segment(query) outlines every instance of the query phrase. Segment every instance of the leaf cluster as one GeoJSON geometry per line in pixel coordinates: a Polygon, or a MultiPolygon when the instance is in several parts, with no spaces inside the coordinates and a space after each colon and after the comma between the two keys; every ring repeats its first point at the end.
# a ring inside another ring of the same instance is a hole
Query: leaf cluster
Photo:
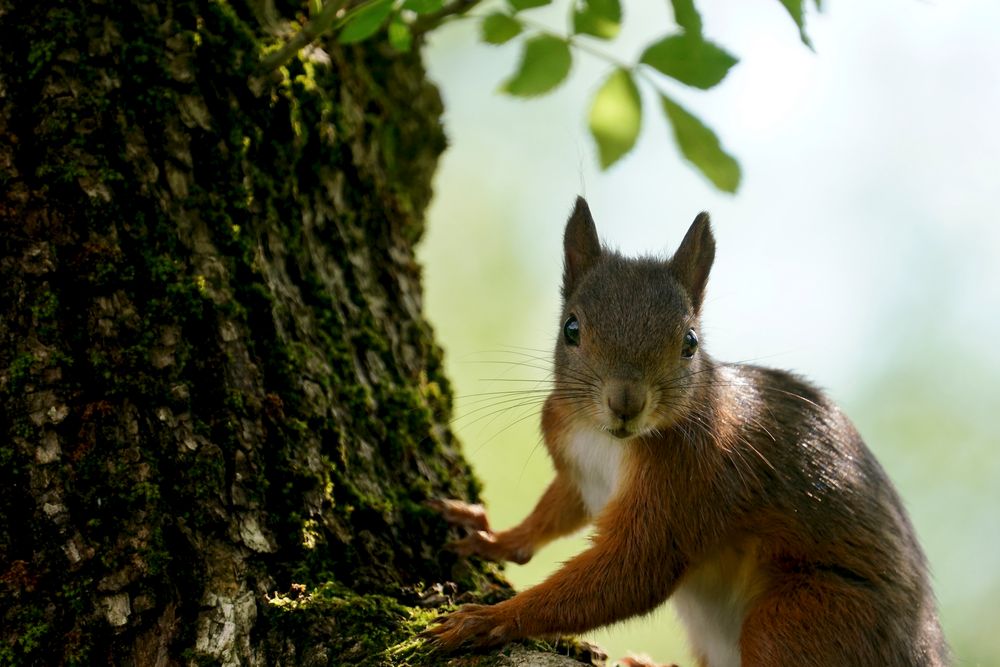
{"type": "MultiPolygon", "coordinates": [[[[521,35],[525,38],[517,70],[500,87],[510,95],[529,97],[544,94],[554,89],[566,79],[571,69],[574,50],[595,54],[613,66],[592,99],[588,116],[589,130],[595,142],[601,167],[607,169],[631,151],[638,139],[642,125],[643,107],[639,84],[645,82],[659,99],[659,107],[672,132],[681,154],[720,190],[733,193],[739,186],[741,175],[739,164],[722,146],[716,133],[666,91],[668,82],[706,91],[721,83],[739,59],[704,35],[702,19],[692,0],[670,0],[676,28],[646,46],[634,63],[622,63],[596,52],[586,41],[612,41],[620,32],[623,10],[620,0],[574,0],[571,6],[568,34],[555,35],[522,16],[522,11],[550,4],[548,0],[507,0],[506,7],[482,17],[481,37],[484,42],[495,45],[504,44],[521,35]]],[[[804,0],[779,0],[796,23],[804,44],[810,45],[804,29],[804,0]]]]}
{"type": "MultiPolygon", "coordinates": [[[[647,86],[658,100],[660,113],[670,128],[681,154],[719,190],[735,193],[741,181],[741,169],[736,159],[724,148],[715,132],[691,111],[680,104],[669,88],[678,85],[706,91],[722,83],[739,58],[705,36],[702,19],[693,0],[669,0],[674,24],[663,36],[645,46],[633,62],[620,62],[594,47],[619,36],[624,14],[621,0],[571,0],[566,34],[557,34],[524,15],[527,11],[550,5],[553,0],[504,0],[503,6],[478,16],[469,13],[481,0],[365,0],[349,10],[339,9],[335,26],[338,42],[349,44],[368,39],[384,28],[390,45],[401,52],[412,48],[414,36],[460,16],[480,21],[481,41],[498,47],[519,38],[522,42],[519,62],[514,72],[500,85],[501,92],[526,99],[550,93],[569,77],[575,55],[583,53],[600,58],[611,67],[590,103],[588,123],[602,169],[611,167],[632,150],[638,140],[643,120],[643,97],[639,85],[647,86]]],[[[804,27],[805,0],[778,0],[793,20],[805,45],[812,48],[804,27]]],[[[341,4],[344,0],[329,0],[315,11],[328,14],[332,3],[341,4]]],[[[814,0],[817,10],[822,0],[814,0]]]]}

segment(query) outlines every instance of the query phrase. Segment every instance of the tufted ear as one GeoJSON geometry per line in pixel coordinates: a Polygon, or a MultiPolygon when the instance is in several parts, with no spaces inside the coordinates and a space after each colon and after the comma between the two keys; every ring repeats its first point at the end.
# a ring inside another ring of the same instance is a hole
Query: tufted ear
{"type": "Polygon", "coordinates": [[[586,201],[581,197],[577,197],[574,209],[567,223],[564,235],[564,264],[563,297],[568,298],[583,277],[593,266],[601,256],[601,247],[594,222],[586,201]]]}
{"type": "Polygon", "coordinates": [[[702,212],[696,217],[670,262],[670,269],[677,279],[686,289],[690,295],[695,312],[700,311],[706,284],[715,257],[715,241],[711,230],[708,212],[702,212]]]}

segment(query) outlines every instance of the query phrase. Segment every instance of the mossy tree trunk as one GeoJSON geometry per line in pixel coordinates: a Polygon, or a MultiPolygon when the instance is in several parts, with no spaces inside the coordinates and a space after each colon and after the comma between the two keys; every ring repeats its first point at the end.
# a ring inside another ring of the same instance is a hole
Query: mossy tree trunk
{"type": "Polygon", "coordinates": [[[208,1],[2,2],[0,9],[0,211],[0,664],[352,664],[387,660],[383,648],[407,637],[407,612],[427,583],[454,580],[480,591],[492,574],[439,555],[446,529],[421,503],[430,496],[474,497],[476,486],[448,428],[450,395],[433,335],[421,312],[420,272],[412,248],[421,235],[433,171],[444,145],[439,94],[427,81],[418,54],[398,55],[376,44],[344,49],[328,42],[292,61],[283,76],[261,76],[257,68],[265,35],[249,4],[208,1]]]}

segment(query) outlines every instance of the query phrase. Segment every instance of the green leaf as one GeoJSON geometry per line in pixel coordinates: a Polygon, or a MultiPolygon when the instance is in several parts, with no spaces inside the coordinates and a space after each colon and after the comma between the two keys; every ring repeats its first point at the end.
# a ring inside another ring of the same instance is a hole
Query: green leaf
{"type": "Polygon", "coordinates": [[[702,39],[699,35],[676,34],[665,38],[647,47],[641,58],[641,62],[654,68],[662,73],[688,85],[703,89],[711,88],[720,82],[726,75],[731,67],[739,60],[717,45],[702,39]]]}
{"type": "Polygon", "coordinates": [[[525,42],[521,62],[517,72],[502,85],[501,89],[512,95],[526,97],[544,94],[557,86],[566,78],[571,66],[572,58],[568,44],[563,40],[550,35],[539,35],[525,42]]]}
{"type": "Polygon", "coordinates": [[[700,15],[694,5],[693,0],[671,0],[675,23],[684,30],[687,34],[701,34],[702,28],[702,23],[700,15]]]}
{"type": "Polygon", "coordinates": [[[388,40],[393,49],[401,53],[410,51],[412,47],[412,35],[408,24],[403,21],[401,17],[397,14],[390,23],[388,29],[388,40]]]}
{"type": "Polygon", "coordinates": [[[641,127],[641,100],[639,91],[630,73],[623,69],[617,69],[608,78],[596,94],[589,115],[589,125],[591,133],[597,145],[602,169],[608,168],[631,150],[635,144],[641,127]]]}
{"type": "Polygon", "coordinates": [[[378,30],[391,12],[393,7],[393,0],[373,0],[373,1],[359,6],[359,9],[347,21],[339,35],[338,41],[343,44],[355,43],[368,38],[378,30]]]}
{"type": "MultiPolygon", "coordinates": [[[[801,40],[805,45],[811,49],[813,48],[811,41],[805,31],[804,18],[804,0],[779,0],[788,12],[796,24],[799,30],[801,40]]],[[[820,3],[817,1],[817,9],[820,3]]]]}
{"type": "Polygon", "coordinates": [[[666,116],[673,129],[674,135],[682,154],[719,189],[733,194],[740,185],[741,172],[738,162],[721,147],[719,140],[715,133],[698,119],[665,95],[661,95],[661,101],[666,116]]]}
{"type": "Polygon", "coordinates": [[[483,20],[481,26],[481,35],[484,42],[495,45],[503,44],[519,34],[522,29],[521,23],[516,19],[506,14],[497,12],[487,15],[483,20]]]}
{"type": "Polygon", "coordinates": [[[552,0],[507,0],[511,8],[515,13],[519,11],[550,5],[552,0]]]}
{"type": "Polygon", "coordinates": [[[613,39],[620,32],[622,13],[619,0],[579,0],[575,5],[573,15],[573,28],[575,34],[587,34],[603,39],[613,39]]]}
{"type": "Polygon", "coordinates": [[[436,12],[442,9],[444,4],[444,0],[407,0],[402,4],[402,9],[409,10],[421,15],[436,12]]]}

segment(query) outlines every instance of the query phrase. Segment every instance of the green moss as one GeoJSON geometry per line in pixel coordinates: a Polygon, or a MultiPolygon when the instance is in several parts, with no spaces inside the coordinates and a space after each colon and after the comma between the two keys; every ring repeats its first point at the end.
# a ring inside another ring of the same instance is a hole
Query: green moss
{"type": "MultiPolygon", "coordinates": [[[[32,40],[27,56],[28,67],[26,71],[26,79],[31,80],[37,78],[39,74],[43,72],[59,53],[62,47],[58,37],[51,37],[47,39],[40,39],[32,40]]],[[[75,28],[78,21],[70,9],[55,7],[46,12],[45,20],[47,28],[52,31],[52,35],[59,35],[64,34],[66,30],[75,28]]]]}
{"type": "Polygon", "coordinates": [[[19,394],[24,388],[25,384],[30,376],[32,368],[37,361],[35,356],[29,352],[24,352],[16,356],[11,363],[8,370],[8,386],[7,391],[11,394],[19,394]]]}
{"type": "Polygon", "coordinates": [[[439,613],[417,607],[409,607],[392,598],[378,595],[358,595],[344,586],[330,582],[310,590],[298,585],[288,594],[278,594],[269,599],[265,615],[272,629],[291,645],[304,647],[314,643],[321,643],[330,658],[337,664],[370,665],[405,665],[428,664],[431,653],[425,643],[414,637],[439,613]],[[325,630],[330,630],[327,636],[316,636],[325,630]]]}
{"type": "MultiPolygon", "coordinates": [[[[405,604],[392,597],[380,595],[358,595],[349,588],[334,582],[327,582],[310,589],[302,585],[293,585],[289,592],[270,596],[264,614],[269,632],[280,637],[289,645],[300,648],[300,660],[306,657],[306,647],[320,647],[326,663],[386,667],[401,667],[438,666],[446,662],[453,667],[467,667],[497,665],[511,652],[512,646],[481,652],[466,652],[445,657],[419,636],[435,619],[456,609],[454,604],[431,608],[405,604]]],[[[527,649],[573,657],[589,665],[591,661],[590,648],[574,639],[561,639],[556,642],[529,640],[519,643],[527,649]]],[[[494,603],[503,598],[494,596],[480,599],[485,603],[494,603]]]]}
{"type": "Polygon", "coordinates": [[[242,415],[246,413],[246,407],[244,398],[242,394],[235,390],[228,390],[225,402],[226,407],[233,412],[237,414],[242,415]]]}
{"type": "Polygon", "coordinates": [[[0,665],[11,665],[30,664],[38,660],[43,653],[50,629],[50,625],[43,610],[27,606],[20,606],[6,614],[3,618],[4,624],[8,630],[5,634],[12,639],[0,644],[0,665]]]}
{"type": "Polygon", "coordinates": [[[54,319],[57,315],[59,301],[57,296],[54,292],[46,291],[41,294],[36,300],[31,309],[32,315],[36,322],[42,322],[54,319]]]}

